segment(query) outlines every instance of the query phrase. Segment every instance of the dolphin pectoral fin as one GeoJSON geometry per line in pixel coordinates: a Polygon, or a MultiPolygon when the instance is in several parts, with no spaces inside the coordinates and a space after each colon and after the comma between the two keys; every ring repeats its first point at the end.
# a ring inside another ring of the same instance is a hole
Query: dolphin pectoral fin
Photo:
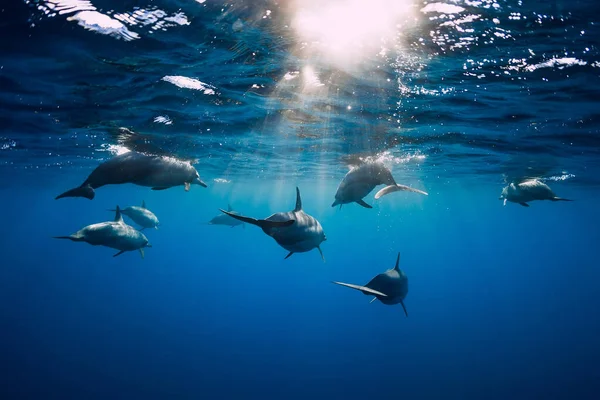
{"type": "Polygon", "coordinates": [[[357,203],[363,207],[370,209],[373,208],[372,206],[368,204],[363,200],[362,199],[355,202],[357,203]]]}
{"type": "Polygon", "coordinates": [[[294,252],[289,252],[289,254],[283,259],[286,259],[290,257],[290,256],[294,254],[294,252]]]}
{"type": "Polygon", "coordinates": [[[524,202],[520,202],[519,204],[525,207],[530,207],[529,204],[528,204],[524,202]]]}
{"type": "Polygon", "coordinates": [[[143,200],[141,205],[141,209],[142,208],[146,209],[147,208],[146,205],[145,200],[143,200]]]}
{"type": "Polygon", "coordinates": [[[123,251],[120,251],[117,253],[112,256],[115,257],[116,257],[124,253],[125,251],[126,250],[121,250],[123,251]]]}
{"type": "Polygon", "coordinates": [[[503,204],[503,206],[506,206],[507,202],[507,199],[504,199],[503,204]]]}
{"type": "Polygon", "coordinates": [[[154,226],[154,229],[157,230],[159,229],[158,226],[154,226]]]}
{"type": "Polygon", "coordinates": [[[95,197],[95,192],[93,188],[88,184],[75,188],[67,191],[55,197],[55,200],[62,198],[69,197],[84,197],[91,200],[95,197]]]}
{"type": "Polygon", "coordinates": [[[185,182],[184,185],[186,193],[187,192],[190,190],[191,184],[189,182],[185,182]]]}
{"type": "Polygon", "coordinates": [[[141,249],[140,247],[139,251],[141,255],[142,259],[146,258],[145,257],[145,253],[142,247],[141,249]]]}
{"type": "Polygon", "coordinates": [[[408,316],[407,310],[403,301],[401,299],[400,304],[401,304],[403,309],[406,316],[407,318],[408,316]]]}
{"type": "Polygon", "coordinates": [[[170,187],[152,187],[151,191],[152,190],[156,190],[155,191],[161,190],[165,190],[169,188],[170,187]]]}
{"type": "Polygon", "coordinates": [[[377,301],[377,297],[375,297],[368,303],[370,304],[374,302],[376,299],[377,301]]]}
{"type": "Polygon", "coordinates": [[[140,228],[142,229],[138,229],[139,232],[141,232],[147,228],[145,227],[140,228]]]}
{"type": "Polygon", "coordinates": [[[378,291],[372,289],[364,286],[357,285],[345,283],[334,281],[332,281],[332,283],[343,286],[358,290],[362,292],[367,295],[374,295],[383,297],[387,297],[387,295],[378,291]]]}
{"type": "Polygon", "coordinates": [[[262,228],[276,228],[285,227],[293,224],[296,220],[278,221],[258,220],[253,218],[247,217],[229,212],[222,209],[218,209],[222,212],[238,220],[252,224],[258,226],[262,228]]]}
{"type": "Polygon", "coordinates": [[[324,263],[326,261],[324,257],[323,253],[320,247],[321,246],[317,246],[317,248],[324,263]]]}
{"type": "Polygon", "coordinates": [[[397,184],[393,185],[390,185],[383,188],[376,193],[374,197],[376,200],[387,194],[392,193],[398,191],[407,191],[417,193],[424,195],[428,195],[428,193],[408,186],[397,184]]]}

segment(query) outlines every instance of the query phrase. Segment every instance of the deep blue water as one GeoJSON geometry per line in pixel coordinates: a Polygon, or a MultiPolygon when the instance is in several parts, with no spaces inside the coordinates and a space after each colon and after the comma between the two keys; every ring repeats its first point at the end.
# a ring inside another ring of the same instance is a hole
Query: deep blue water
{"type": "Polygon", "coordinates": [[[0,250],[0,397],[8,399],[361,399],[600,399],[600,270],[598,265],[600,172],[600,10],[594,1],[368,1],[106,1],[26,0],[0,3],[0,250]],[[99,187],[94,200],[53,197],[80,184],[98,164],[127,149],[191,160],[208,186],[155,191],[131,184],[99,187]],[[256,226],[230,228],[205,224],[229,204],[245,215],[260,218],[295,207],[295,186],[301,190],[305,211],[320,221],[327,236],[323,262],[316,250],[291,256],[256,226]],[[140,255],[131,251],[113,259],[114,249],[52,239],[115,216],[106,209],[141,204],[143,199],[161,221],[160,229],[144,231],[153,246],[140,255]],[[398,182],[428,191],[429,196],[397,192],[374,201],[372,193],[365,198],[373,210],[352,204],[331,208],[338,183],[351,166],[369,157],[386,163],[398,182]],[[363,284],[394,265],[397,252],[409,281],[406,318],[400,305],[387,306],[330,281],[363,284]],[[533,201],[528,208],[498,200],[502,188],[513,180],[538,177],[571,202],[533,201]]]}

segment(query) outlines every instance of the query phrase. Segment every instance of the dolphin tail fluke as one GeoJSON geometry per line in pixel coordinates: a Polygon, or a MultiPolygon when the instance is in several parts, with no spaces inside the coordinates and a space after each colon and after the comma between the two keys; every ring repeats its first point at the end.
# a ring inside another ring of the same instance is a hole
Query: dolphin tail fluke
{"type": "Polygon", "coordinates": [[[403,301],[400,301],[400,305],[401,304],[403,309],[406,316],[407,318],[408,316],[408,315],[406,307],[403,301]]]}
{"type": "Polygon", "coordinates": [[[280,221],[276,221],[260,220],[231,213],[224,210],[220,209],[220,211],[240,221],[255,225],[260,227],[264,229],[273,228],[277,228],[286,227],[291,225],[296,222],[294,220],[280,221]]]}
{"type": "Polygon", "coordinates": [[[68,239],[72,241],[79,242],[84,241],[84,239],[73,235],[68,235],[70,236],[57,236],[52,238],[59,239],[68,239]]]}
{"type": "Polygon", "coordinates": [[[555,197],[550,200],[553,201],[568,201],[570,202],[574,200],[564,198],[558,197],[555,196],[555,197]]]}
{"type": "Polygon", "coordinates": [[[387,295],[378,291],[372,289],[364,286],[357,285],[345,283],[334,281],[332,281],[332,283],[343,286],[351,288],[363,292],[363,294],[370,295],[380,296],[383,297],[387,297],[387,295]]]}
{"type": "Polygon", "coordinates": [[[93,188],[88,184],[75,188],[67,191],[54,198],[57,199],[68,197],[84,197],[91,200],[95,197],[95,192],[93,188]]]}
{"type": "Polygon", "coordinates": [[[392,193],[398,191],[407,191],[417,193],[424,195],[428,195],[428,193],[420,190],[403,185],[397,184],[393,185],[390,185],[383,188],[376,193],[374,197],[376,200],[387,194],[392,193]]]}

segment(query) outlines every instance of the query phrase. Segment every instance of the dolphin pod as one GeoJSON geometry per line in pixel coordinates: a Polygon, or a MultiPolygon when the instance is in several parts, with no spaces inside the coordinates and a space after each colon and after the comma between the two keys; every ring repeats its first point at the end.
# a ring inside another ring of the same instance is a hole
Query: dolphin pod
{"type": "Polygon", "coordinates": [[[181,161],[170,157],[149,155],[130,151],[113,157],[113,158],[98,165],[80,186],[58,195],[55,199],[70,197],[84,197],[92,200],[95,196],[95,189],[106,185],[132,183],[141,186],[150,187],[154,190],[162,190],[183,185],[188,192],[191,184],[197,184],[207,188],[207,185],[201,180],[197,171],[190,163],[181,161]]]}
{"type": "Polygon", "coordinates": [[[528,202],[539,200],[562,201],[572,201],[572,200],[559,197],[551,190],[549,186],[537,179],[529,179],[518,183],[511,183],[507,186],[503,188],[499,199],[503,201],[503,205],[506,205],[507,201],[517,203],[525,207],[529,207],[528,202]]]}
{"type": "Polygon", "coordinates": [[[324,257],[320,245],[326,238],[321,225],[318,220],[303,211],[300,192],[298,187],[296,187],[296,205],[293,211],[285,212],[280,212],[273,214],[265,219],[259,220],[232,213],[221,209],[221,212],[241,221],[261,227],[264,233],[272,237],[280,246],[289,251],[285,259],[289,258],[293,254],[299,252],[308,252],[316,247],[324,261],[324,257]]]}
{"type": "Polygon", "coordinates": [[[384,304],[388,305],[401,304],[403,308],[405,315],[408,316],[404,301],[408,292],[408,279],[405,273],[399,267],[400,253],[398,253],[396,263],[394,267],[384,272],[377,275],[373,278],[364,286],[357,285],[334,281],[332,283],[361,291],[363,294],[375,296],[372,301],[377,300],[384,304]]]}
{"type": "Polygon", "coordinates": [[[390,171],[382,162],[367,162],[354,167],[344,176],[337,189],[332,207],[349,203],[355,202],[366,208],[372,208],[372,206],[366,203],[363,199],[378,185],[385,184],[386,186],[374,195],[376,200],[385,195],[398,191],[407,191],[427,195],[428,193],[408,186],[397,184],[390,171]]]}
{"type": "MultiPolygon", "coordinates": [[[[85,197],[93,200],[97,188],[107,185],[129,183],[151,187],[155,191],[183,185],[188,192],[192,183],[207,187],[192,164],[166,157],[147,155],[130,151],[98,165],[81,185],[56,197],[85,197]]],[[[214,217],[207,224],[231,226],[250,224],[258,226],[280,246],[289,252],[285,259],[296,253],[307,252],[316,248],[325,262],[320,245],[327,239],[320,222],[305,212],[303,208],[300,190],[296,186],[296,205],[292,211],[275,213],[264,219],[257,219],[241,215],[229,205],[227,211],[219,209],[223,213],[214,217]]],[[[141,207],[133,206],[122,209],[116,206],[114,220],[89,225],[68,236],[58,236],[54,238],[103,246],[119,250],[113,257],[129,251],[138,251],[144,259],[144,248],[151,247],[147,238],[141,231],[147,228],[157,228],[159,224],[158,218],[142,203],[141,207]],[[140,232],[123,221],[124,214],[141,227],[140,232]]],[[[373,208],[363,200],[378,185],[387,185],[375,194],[375,200],[395,191],[406,191],[427,195],[425,191],[397,184],[389,169],[379,162],[368,162],[353,168],[344,176],[337,189],[333,206],[355,202],[363,207],[373,208]]],[[[408,313],[404,301],[408,293],[408,277],[399,267],[400,257],[399,252],[395,266],[377,275],[364,285],[359,285],[335,281],[331,283],[359,291],[386,305],[401,304],[406,317],[408,313]]],[[[513,202],[529,208],[527,203],[535,200],[568,201],[572,200],[559,197],[544,183],[537,179],[529,179],[515,182],[503,188],[500,198],[504,203],[513,202]]]]}
{"type": "Polygon", "coordinates": [[[134,228],[126,224],[123,220],[119,206],[117,206],[114,220],[112,221],[98,223],[86,226],[72,235],[66,236],[57,236],[56,239],[67,239],[77,242],[85,242],[94,246],[99,245],[119,250],[113,257],[123,254],[125,252],[138,250],[144,259],[144,247],[151,247],[145,235],[134,228]]]}

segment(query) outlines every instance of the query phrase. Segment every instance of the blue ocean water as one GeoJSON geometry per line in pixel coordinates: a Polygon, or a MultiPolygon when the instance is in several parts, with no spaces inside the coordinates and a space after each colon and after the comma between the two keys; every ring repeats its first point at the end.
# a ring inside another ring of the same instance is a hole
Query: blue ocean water
{"type": "Polygon", "coordinates": [[[600,22],[595,1],[457,0],[209,1],[24,0],[0,4],[0,203],[2,207],[0,287],[0,394],[2,399],[307,399],[398,399],[596,399],[600,397],[600,271],[598,266],[600,165],[600,22]],[[191,161],[209,187],[175,188],[158,191],[130,184],[100,187],[94,199],[54,197],[82,183],[96,165],[128,150],[170,156],[191,161]],[[305,211],[320,221],[328,239],[321,245],[326,261],[315,250],[290,256],[257,226],[231,227],[206,224],[229,204],[242,214],[258,218],[295,208],[295,187],[300,189],[305,211]],[[153,247],[113,257],[117,250],[52,239],[115,217],[108,209],[141,204],[143,200],[162,222],[158,230],[144,230],[153,247]],[[331,208],[338,184],[351,166],[371,159],[385,163],[399,183],[428,191],[428,196],[400,191],[375,200],[372,193],[365,198],[373,210],[354,204],[331,208]],[[393,266],[398,252],[409,283],[405,315],[400,305],[388,306],[330,281],[362,284],[393,266]],[[529,208],[499,200],[503,186],[527,178],[539,178],[569,202],[532,201],[529,208]]]}

